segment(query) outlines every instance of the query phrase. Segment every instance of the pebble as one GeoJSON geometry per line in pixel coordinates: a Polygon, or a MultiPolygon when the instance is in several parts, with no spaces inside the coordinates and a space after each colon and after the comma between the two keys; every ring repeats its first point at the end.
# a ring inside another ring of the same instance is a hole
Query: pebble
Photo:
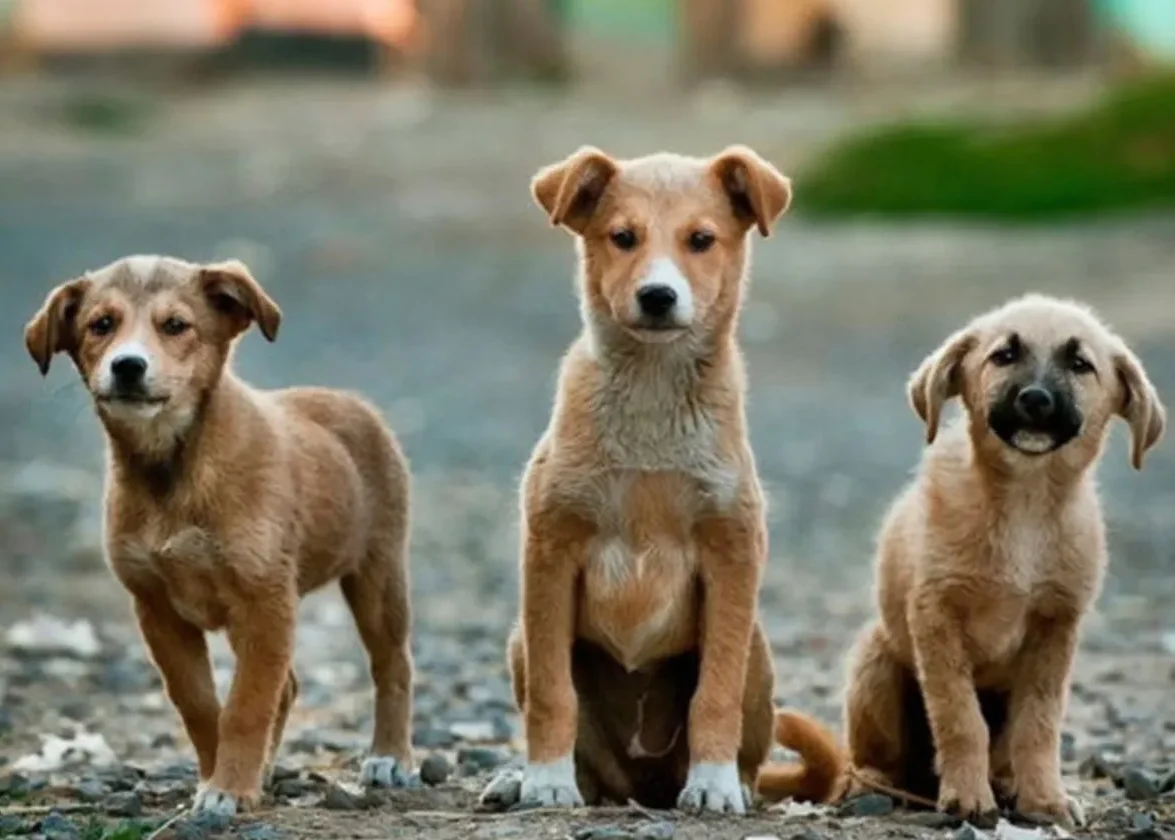
{"type": "Polygon", "coordinates": [[[125,817],[139,817],[143,811],[143,804],[138,794],[133,792],[114,793],[104,801],[104,809],[110,816],[125,817]]]}
{"type": "Polygon", "coordinates": [[[283,835],[278,829],[271,825],[264,823],[259,823],[241,828],[237,833],[237,836],[246,840],[279,840],[283,835]]]}
{"type": "Polygon", "coordinates": [[[357,810],[361,809],[361,803],[358,797],[336,784],[332,784],[326,791],[318,806],[330,810],[338,810],[342,811],[357,810]]]}
{"type": "MultiPolygon", "coordinates": [[[[675,827],[672,822],[662,821],[644,823],[630,827],[614,825],[593,826],[578,830],[574,835],[575,840],[671,840],[675,835],[675,827]]],[[[779,838],[757,837],[746,840],[779,840],[779,838]]]]}
{"type": "Polygon", "coordinates": [[[1078,771],[1080,778],[1093,780],[1102,779],[1116,779],[1119,774],[1118,768],[1101,753],[1094,753],[1081,762],[1078,771]]]}
{"type": "Polygon", "coordinates": [[[102,782],[96,779],[88,778],[81,781],[70,790],[70,794],[76,799],[83,802],[96,802],[102,800],[109,792],[108,787],[102,782]]]}
{"type": "Polygon", "coordinates": [[[1160,780],[1150,773],[1140,768],[1132,767],[1126,769],[1122,775],[1122,785],[1127,799],[1134,801],[1146,801],[1156,799],[1162,791],[1160,780]]]}
{"type": "Polygon", "coordinates": [[[1066,763],[1076,761],[1077,759],[1077,753],[1075,736],[1069,732],[1063,732],[1061,736],[1060,748],[1061,760],[1066,763]]]}
{"type": "Polygon", "coordinates": [[[178,840],[204,840],[220,833],[228,828],[231,823],[231,817],[208,812],[179,820],[173,825],[174,837],[178,840]]]}
{"type": "Polygon", "coordinates": [[[827,840],[827,836],[811,828],[807,828],[799,832],[793,834],[789,836],[788,840],[827,840]]]}
{"type": "Polygon", "coordinates": [[[32,832],[32,825],[13,815],[4,815],[0,814],[0,837],[7,837],[15,835],[27,834],[32,832]]]}
{"type": "Polygon", "coordinates": [[[38,830],[45,840],[75,840],[80,837],[80,830],[68,818],[53,811],[42,819],[38,830]]]}
{"type": "Polygon", "coordinates": [[[675,827],[672,822],[664,821],[656,821],[641,824],[637,830],[637,837],[641,840],[671,840],[675,835],[675,827]]]}
{"type": "Polygon", "coordinates": [[[275,783],[272,790],[275,797],[282,799],[295,799],[316,791],[320,786],[313,781],[296,778],[284,779],[275,783]]]}
{"type": "Polygon", "coordinates": [[[956,831],[952,836],[952,840],[981,840],[985,835],[980,831],[969,823],[965,822],[956,831]]]}
{"type": "Polygon", "coordinates": [[[461,748],[457,754],[458,763],[465,765],[470,765],[480,771],[491,771],[495,770],[507,761],[508,757],[500,751],[495,749],[482,747],[461,748]]]}
{"type": "Polygon", "coordinates": [[[837,812],[842,816],[865,817],[875,817],[886,816],[894,811],[895,804],[892,798],[883,794],[869,793],[849,800],[841,805],[837,812]]]}
{"type": "Polygon", "coordinates": [[[448,748],[454,745],[457,741],[457,737],[447,730],[431,727],[425,727],[414,731],[413,740],[414,745],[426,749],[448,748]]]}
{"type": "Polygon", "coordinates": [[[18,797],[26,794],[32,789],[33,785],[29,778],[20,773],[12,773],[0,778],[0,796],[6,795],[18,797]]]}
{"type": "Polygon", "coordinates": [[[452,765],[444,755],[439,753],[432,753],[424,759],[420,765],[419,774],[421,781],[428,785],[434,786],[444,783],[449,777],[453,770],[452,765]]]}
{"type": "Polygon", "coordinates": [[[0,736],[6,735],[12,732],[15,726],[11,711],[0,707],[0,736]]]}

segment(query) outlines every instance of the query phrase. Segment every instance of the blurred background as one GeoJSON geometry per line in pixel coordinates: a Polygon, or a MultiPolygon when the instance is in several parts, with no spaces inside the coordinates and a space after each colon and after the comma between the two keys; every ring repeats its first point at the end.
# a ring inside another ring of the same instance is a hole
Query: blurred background
{"type": "MultiPolygon", "coordinates": [[[[38,734],[84,724],[103,733],[121,759],[188,753],[99,552],[102,436],[73,370],[61,359],[43,381],[22,348],[21,329],[55,283],[132,252],[166,252],[198,261],[234,256],[248,263],[286,313],[276,345],[247,335],[236,360],[243,375],[262,387],[314,383],[362,390],[387,413],[416,470],[413,563],[418,674],[417,743],[423,749],[509,743],[516,732],[501,651],[516,606],[516,479],[547,418],[559,355],[578,329],[570,238],[550,228],[527,194],[530,174],[587,142],[622,157],[664,149],[708,155],[733,142],[750,144],[795,179],[795,208],[769,240],[756,242],[754,280],[741,329],[750,365],[752,442],[771,497],[772,559],[761,601],[779,665],[779,696],[835,720],[843,651],[870,610],[871,541],[882,512],[917,460],[924,434],[904,400],[905,377],[944,336],[978,311],[1031,289],[1087,299],[1135,345],[1164,396],[1175,404],[1175,9],[1171,0],[0,0],[0,336],[0,633],[0,765],[38,747],[38,734]]],[[[1129,470],[1121,428],[1115,430],[1101,474],[1114,555],[1106,592],[1087,630],[1067,752],[1068,770],[1095,753],[1154,762],[1175,744],[1175,445],[1161,445],[1140,474],[1129,470]]],[[[315,754],[362,749],[369,713],[361,651],[333,590],[307,602],[299,652],[305,688],[298,726],[315,754]]],[[[222,644],[216,654],[222,684],[230,664],[222,644]]]]}

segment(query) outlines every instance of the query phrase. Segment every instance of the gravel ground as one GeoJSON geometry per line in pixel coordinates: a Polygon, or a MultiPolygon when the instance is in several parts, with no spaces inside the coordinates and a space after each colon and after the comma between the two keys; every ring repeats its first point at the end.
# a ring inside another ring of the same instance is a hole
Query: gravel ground
{"type": "MultiPolygon", "coordinates": [[[[123,139],[79,135],[51,124],[53,86],[0,87],[7,124],[0,136],[0,332],[10,338],[0,374],[0,541],[4,572],[0,613],[0,835],[136,837],[178,812],[196,783],[190,748],[131,627],[126,600],[103,567],[97,545],[102,437],[70,369],[59,364],[43,382],[20,347],[19,330],[53,282],[128,252],[156,251],[203,259],[236,254],[250,263],[287,314],[277,345],[247,337],[237,359],[244,376],[262,386],[313,383],[362,389],[386,411],[413,461],[416,492],[412,561],[417,666],[415,732],[423,786],[384,797],[364,797],[352,785],[372,721],[364,661],[348,615],[334,590],[313,595],[304,605],[297,653],[303,693],[287,731],[273,801],[229,830],[254,840],[288,837],[518,838],[975,837],[969,830],[869,801],[850,813],[794,808],[717,821],[624,809],[563,814],[474,814],[476,792],[520,747],[502,649],[516,606],[515,481],[545,420],[558,356],[577,329],[569,239],[548,228],[526,198],[526,177],[538,166],[586,141],[628,154],[662,146],[709,152],[728,142],[751,142],[788,168],[819,139],[878,108],[862,96],[743,101],[735,123],[729,102],[644,110],[570,101],[434,102],[413,93],[310,84],[298,90],[261,85],[174,98],[147,132],[123,139]]],[[[761,601],[778,668],[778,699],[836,721],[845,647],[870,610],[870,548],[878,517],[917,459],[923,431],[903,400],[905,376],[940,339],[977,310],[1029,289],[1086,297],[1134,342],[1161,391],[1175,401],[1175,219],[1146,218],[1094,225],[1012,231],[949,226],[810,225],[796,219],[757,247],[755,277],[743,331],[751,371],[751,433],[771,501],[772,556],[761,601]]],[[[1137,475],[1127,465],[1124,434],[1118,429],[1101,472],[1114,554],[1110,577],[1081,649],[1064,749],[1067,779],[1095,817],[1087,836],[1148,838],[1175,831],[1175,566],[1175,446],[1161,446],[1137,475]]],[[[179,821],[160,835],[200,839],[218,827],[179,821]]],[[[231,672],[225,644],[213,647],[222,687],[231,672]]]]}

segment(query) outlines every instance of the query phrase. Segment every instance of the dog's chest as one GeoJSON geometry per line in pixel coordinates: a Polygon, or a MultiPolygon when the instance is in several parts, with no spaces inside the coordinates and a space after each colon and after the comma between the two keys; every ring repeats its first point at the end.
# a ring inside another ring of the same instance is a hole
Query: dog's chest
{"type": "Polygon", "coordinates": [[[680,474],[623,472],[601,482],[602,503],[597,511],[597,532],[584,573],[579,618],[579,634],[605,648],[624,667],[633,671],[645,663],[691,649],[696,643],[698,559],[692,531],[703,502],[696,480],[680,474]]]}
{"type": "Polygon", "coordinates": [[[210,530],[194,526],[166,527],[155,524],[110,540],[110,562],[117,575],[131,591],[141,596],[165,598],[176,612],[185,620],[206,631],[220,630],[227,623],[227,612],[217,582],[226,572],[219,561],[221,554],[219,540],[210,530]]]}

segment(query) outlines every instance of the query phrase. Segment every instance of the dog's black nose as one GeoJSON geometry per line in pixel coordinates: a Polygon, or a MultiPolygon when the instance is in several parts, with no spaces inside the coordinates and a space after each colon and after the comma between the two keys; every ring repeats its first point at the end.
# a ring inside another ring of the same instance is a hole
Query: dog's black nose
{"type": "Polygon", "coordinates": [[[1055,403],[1052,395],[1047,389],[1037,386],[1030,386],[1021,390],[1016,396],[1015,405],[1018,412],[1024,419],[1031,421],[1038,421],[1046,419],[1054,413],[1055,403]]]}
{"type": "Polygon", "coordinates": [[[649,285],[638,290],[636,297],[642,313],[648,316],[656,318],[665,316],[674,306],[677,300],[677,295],[673,288],[666,285],[649,285]]]}
{"type": "Polygon", "coordinates": [[[148,366],[146,359],[136,355],[123,355],[112,360],[110,366],[111,372],[119,386],[132,386],[141,383],[148,366]]]}

